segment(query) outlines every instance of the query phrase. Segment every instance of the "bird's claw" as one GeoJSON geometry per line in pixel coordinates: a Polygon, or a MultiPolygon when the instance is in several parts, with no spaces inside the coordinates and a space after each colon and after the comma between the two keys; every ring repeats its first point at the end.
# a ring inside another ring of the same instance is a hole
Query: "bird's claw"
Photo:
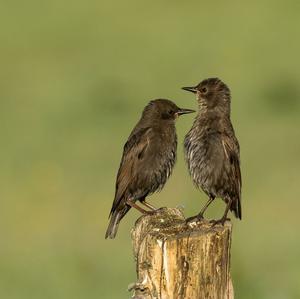
{"type": "Polygon", "coordinates": [[[186,219],[185,220],[186,223],[196,222],[200,222],[200,221],[204,220],[204,219],[203,215],[199,214],[198,215],[190,217],[189,217],[186,219]]]}
{"type": "Polygon", "coordinates": [[[146,215],[153,215],[157,213],[158,213],[164,209],[166,208],[164,207],[160,207],[162,208],[158,208],[154,210],[151,210],[146,212],[146,215]]]}
{"type": "Polygon", "coordinates": [[[230,218],[225,218],[221,217],[223,218],[216,220],[212,219],[214,220],[210,220],[210,223],[214,224],[212,225],[213,227],[219,224],[221,224],[223,227],[226,221],[230,221],[230,218]]]}

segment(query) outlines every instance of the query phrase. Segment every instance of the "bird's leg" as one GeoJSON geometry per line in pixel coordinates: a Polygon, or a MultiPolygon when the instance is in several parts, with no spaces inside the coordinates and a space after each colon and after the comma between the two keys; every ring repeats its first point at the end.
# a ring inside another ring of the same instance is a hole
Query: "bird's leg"
{"type": "Polygon", "coordinates": [[[136,209],[142,213],[143,214],[149,214],[149,211],[146,210],[142,208],[132,201],[133,200],[128,199],[126,202],[126,204],[127,204],[132,207],[136,209]]]}
{"type": "Polygon", "coordinates": [[[214,226],[218,224],[222,224],[224,227],[224,224],[228,218],[227,219],[227,215],[229,211],[232,201],[232,199],[229,199],[227,203],[227,205],[224,213],[222,217],[218,220],[212,220],[209,222],[213,223],[213,227],[214,226]]]}
{"type": "Polygon", "coordinates": [[[213,201],[215,198],[214,196],[210,196],[209,199],[205,205],[201,210],[197,216],[198,219],[203,219],[204,217],[203,218],[204,213],[208,207],[213,201]]]}
{"type": "Polygon", "coordinates": [[[210,196],[209,199],[205,205],[197,215],[195,216],[190,217],[186,219],[186,222],[190,222],[196,220],[200,220],[204,219],[203,214],[204,216],[204,213],[208,207],[213,201],[215,198],[214,196],[210,196]]]}
{"type": "Polygon", "coordinates": [[[155,207],[144,200],[142,201],[140,201],[142,205],[143,205],[149,208],[150,210],[155,211],[158,209],[156,208],[155,207]]]}

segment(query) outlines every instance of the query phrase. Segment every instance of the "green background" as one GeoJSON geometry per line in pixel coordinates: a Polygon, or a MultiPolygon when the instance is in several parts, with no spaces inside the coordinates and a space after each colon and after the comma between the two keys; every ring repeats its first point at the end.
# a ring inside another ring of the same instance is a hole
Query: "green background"
{"type": "MultiPolygon", "coordinates": [[[[9,299],[128,298],[127,285],[135,280],[135,271],[130,238],[130,229],[139,214],[132,210],[122,222],[116,240],[104,240],[108,214],[113,200],[115,179],[124,143],[148,100],[160,97],[172,99],[180,106],[193,109],[197,107],[194,95],[181,91],[180,87],[195,84],[208,77],[218,76],[228,84],[232,91],[232,119],[241,147],[243,183],[243,221],[234,221],[232,253],[232,275],[237,299],[268,298],[273,299],[300,298],[300,249],[299,218],[300,116],[299,53],[300,1],[194,1],[2,1],[0,5],[1,35],[0,100],[1,163],[0,172],[0,298],[9,299]]],[[[172,176],[161,193],[152,196],[150,202],[157,206],[184,206],[186,215],[194,215],[203,205],[207,197],[193,187],[183,160],[182,142],[185,134],[191,126],[194,115],[188,115],[178,120],[178,160],[172,176]]],[[[223,212],[224,204],[218,200],[209,211],[208,217],[219,217],[223,212]]]]}

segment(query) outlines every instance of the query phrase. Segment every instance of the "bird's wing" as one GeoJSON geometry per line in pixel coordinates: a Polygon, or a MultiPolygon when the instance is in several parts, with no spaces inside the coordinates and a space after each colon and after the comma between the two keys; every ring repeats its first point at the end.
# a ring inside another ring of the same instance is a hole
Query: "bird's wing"
{"type": "Polygon", "coordinates": [[[240,167],[239,146],[237,139],[233,136],[223,135],[222,138],[222,143],[226,159],[229,163],[229,172],[230,182],[231,188],[236,197],[232,206],[232,211],[233,209],[236,214],[241,220],[241,188],[242,183],[240,167]]]}
{"type": "Polygon", "coordinates": [[[130,183],[136,176],[138,167],[142,161],[144,156],[147,151],[149,147],[152,130],[149,126],[146,128],[142,128],[137,131],[133,132],[124,146],[123,154],[122,158],[118,172],[116,183],[116,187],[115,198],[112,206],[111,213],[115,211],[124,195],[130,183]]]}

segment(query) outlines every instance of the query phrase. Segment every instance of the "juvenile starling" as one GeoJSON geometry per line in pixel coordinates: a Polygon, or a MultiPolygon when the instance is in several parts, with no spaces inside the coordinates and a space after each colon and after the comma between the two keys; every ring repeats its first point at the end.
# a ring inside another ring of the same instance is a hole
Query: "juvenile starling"
{"type": "Polygon", "coordinates": [[[234,132],[230,117],[230,105],[231,99],[229,87],[217,78],[211,78],[203,81],[194,87],[183,87],[184,90],[189,91],[196,94],[197,99],[199,106],[199,112],[195,119],[192,127],[185,137],[184,146],[185,156],[190,174],[196,186],[204,191],[208,195],[209,200],[197,216],[192,217],[188,219],[202,219],[205,211],[216,197],[222,198],[227,205],[224,214],[222,218],[212,222],[224,224],[226,220],[229,209],[234,212],[235,216],[240,219],[242,215],[241,206],[241,178],[240,165],[239,144],[234,132]]]}
{"type": "Polygon", "coordinates": [[[130,209],[132,207],[143,213],[150,213],[135,203],[137,201],[154,211],[154,207],[145,201],[146,197],[151,194],[162,189],[170,175],[176,160],[177,138],[175,126],[175,120],[179,115],[195,112],[194,110],[178,108],[172,101],[164,99],[158,99],[152,101],[145,107],[141,118],[131,133],[124,147],[122,158],[117,176],[115,196],[110,215],[110,221],[106,233],[105,238],[115,238],[120,221],[130,209]]]}

